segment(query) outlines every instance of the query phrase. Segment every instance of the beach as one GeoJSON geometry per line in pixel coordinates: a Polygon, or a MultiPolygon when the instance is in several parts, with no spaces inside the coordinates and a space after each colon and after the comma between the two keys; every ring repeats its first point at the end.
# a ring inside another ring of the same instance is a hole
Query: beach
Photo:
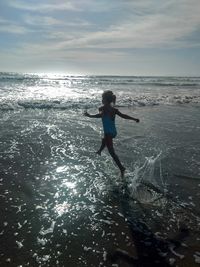
{"type": "Polygon", "coordinates": [[[0,146],[0,198],[1,202],[0,225],[0,266],[114,266],[171,266],[199,267],[200,257],[200,208],[199,203],[200,175],[199,116],[200,100],[200,77],[148,77],[102,76],[77,76],[0,73],[0,80],[0,146]],[[103,134],[101,119],[84,118],[83,113],[86,108],[91,114],[95,114],[101,104],[101,95],[104,90],[113,90],[117,97],[116,107],[122,112],[140,119],[140,124],[117,118],[116,122],[118,135],[114,141],[116,151],[126,168],[125,177],[123,181],[117,168],[106,150],[99,156],[95,153],[99,148],[103,134]]]}

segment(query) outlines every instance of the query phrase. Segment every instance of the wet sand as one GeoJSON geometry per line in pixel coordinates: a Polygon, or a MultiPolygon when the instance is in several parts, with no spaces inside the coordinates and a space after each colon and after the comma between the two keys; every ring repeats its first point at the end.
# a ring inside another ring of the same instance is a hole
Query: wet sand
{"type": "MultiPolygon", "coordinates": [[[[5,181],[1,184],[1,214],[0,223],[1,227],[0,240],[1,244],[0,253],[0,266],[113,266],[123,267],[134,266],[181,266],[194,267],[199,265],[200,240],[199,235],[200,222],[199,211],[199,183],[185,178],[174,177],[174,184],[168,185],[168,192],[164,198],[165,204],[161,201],[155,205],[148,203],[142,203],[129,194],[129,190],[125,187],[116,187],[102,195],[101,199],[95,200],[96,191],[92,192],[96,206],[94,212],[86,212],[85,204],[79,206],[76,212],[71,214],[67,213],[53,221],[46,220],[46,225],[41,226],[40,216],[45,216],[44,210],[34,204],[34,197],[30,194],[29,189],[25,189],[23,195],[20,188],[14,193],[5,191],[12,179],[5,181]],[[14,206],[19,196],[24,198],[24,205],[14,206]],[[179,191],[179,195],[174,194],[179,191]]],[[[149,186],[148,191],[153,190],[149,186]]],[[[44,193],[44,201],[47,200],[44,193]]]]}

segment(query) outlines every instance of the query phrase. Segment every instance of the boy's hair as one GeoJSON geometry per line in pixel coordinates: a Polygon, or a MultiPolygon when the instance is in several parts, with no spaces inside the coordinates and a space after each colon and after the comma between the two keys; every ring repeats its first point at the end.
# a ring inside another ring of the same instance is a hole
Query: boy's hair
{"type": "Polygon", "coordinates": [[[110,104],[111,103],[115,104],[116,102],[116,97],[113,93],[112,91],[108,90],[107,90],[103,92],[102,97],[104,99],[110,104]]]}

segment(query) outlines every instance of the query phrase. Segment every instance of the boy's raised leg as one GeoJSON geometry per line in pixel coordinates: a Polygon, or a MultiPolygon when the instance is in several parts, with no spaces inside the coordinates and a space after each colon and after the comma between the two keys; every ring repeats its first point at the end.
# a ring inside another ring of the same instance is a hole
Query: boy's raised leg
{"type": "Polygon", "coordinates": [[[112,137],[110,136],[106,136],[105,141],[106,141],[106,145],[110,154],[119,168],[121,172],[121,176],[122,178],[124,177],[125,169],[123,165],[121,163],[119,159],[114,150],[112,137]]]}

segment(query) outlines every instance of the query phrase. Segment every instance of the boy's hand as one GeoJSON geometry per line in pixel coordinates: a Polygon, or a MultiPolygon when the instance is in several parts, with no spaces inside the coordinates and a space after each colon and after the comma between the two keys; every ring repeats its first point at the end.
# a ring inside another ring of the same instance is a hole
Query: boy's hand
{"type": "Polygon", "coordinates": [[[138,123],[141,121],[138,119],[134,120],[138,123]]]}

